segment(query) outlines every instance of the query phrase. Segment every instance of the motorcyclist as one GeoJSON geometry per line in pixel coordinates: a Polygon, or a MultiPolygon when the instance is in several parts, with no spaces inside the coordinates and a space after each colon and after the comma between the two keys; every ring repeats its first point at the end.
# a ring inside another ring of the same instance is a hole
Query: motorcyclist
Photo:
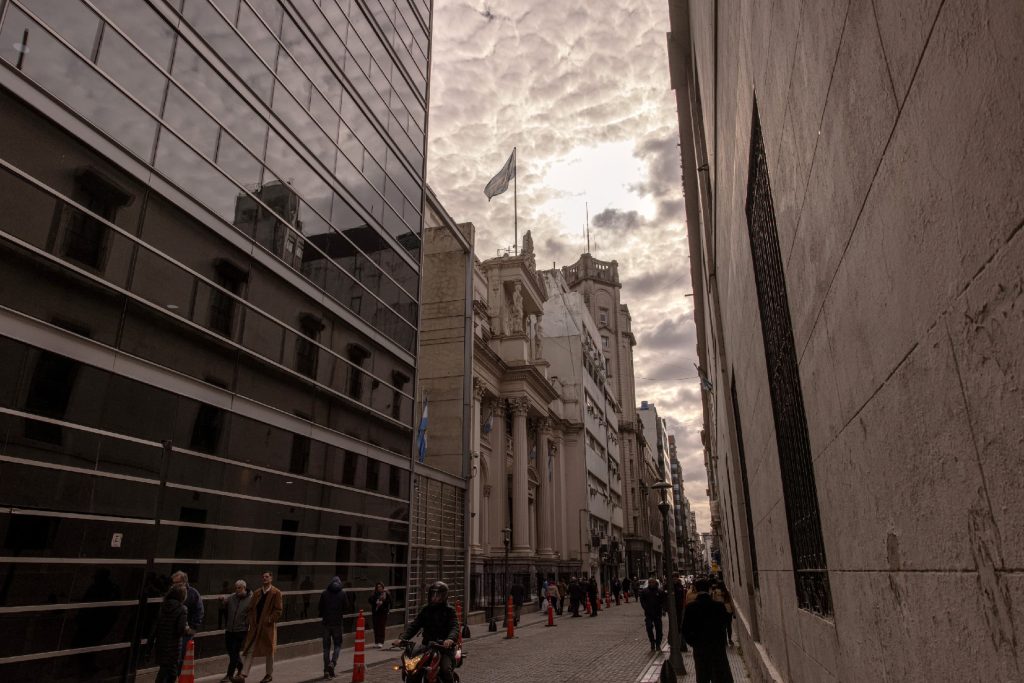
{"type": "Polygon", "coordinates": [[[401,646],[403,641],[411,640],[418,632],[423,631],[423,648],[433,641],[442,642],[444,649],[438,652],[441,656],[440,669],[442,680],[448,683],[453,682],[453,655],[452,650],[459,633],[459,626],[455,610],[447,604],[448,587],[444,582],[436,581],[428,588],[428,603],[420,612],[413,622],[409,624],[398,640],[392,642],[395,647],[401,646]]]}

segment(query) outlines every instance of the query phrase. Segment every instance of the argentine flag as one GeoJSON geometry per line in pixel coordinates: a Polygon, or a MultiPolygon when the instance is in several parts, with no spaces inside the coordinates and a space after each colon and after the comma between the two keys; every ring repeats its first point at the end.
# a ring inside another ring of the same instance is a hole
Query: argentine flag
{"type": "Polygon", "coordinates": [[[428,406],[428,400],[425,396],[423,403],[423,409],[418,431],[418,463],[425,463],[425,458],[427,447],[428,406]]]}

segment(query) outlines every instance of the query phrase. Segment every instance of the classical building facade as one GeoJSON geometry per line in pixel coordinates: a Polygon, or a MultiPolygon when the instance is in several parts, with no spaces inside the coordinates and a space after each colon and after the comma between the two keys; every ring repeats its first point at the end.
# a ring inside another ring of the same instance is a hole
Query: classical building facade
{"type": "Polygon", "coordinates": [[[1024,484],[1024,314],[1024,135],[1021,130],[1024,5],[1012,0],[968,3],[874,3],[867,2],[719,3],[671,0],[669,56],[679,115],[684,192],[700,364],[708,379],[703,390],[703,421],[721,566],[736,607],[735,631],[755,680],[802,682],[1022,680],[1024,510],[1019,501],[1024,484]]]}
{"type": "Polygon", "coordinates": [[[621,412],[619,419],[620,449],[623,465],[623,504],[626,571],[629,575],[644,576],[654,569],[652,531],[658,535],[659,518],[651,516],[649,488],[656,479],[656,470],[641,423],[637,417],[633,360],[633,348],[637,342],[631,330],[631,320],[628,307],[620,301],[620,283],[617,262],[599,261],[587,252],[576,263],[561,269],[570,290],[582,294],[584,304],[597,325],[601,340],[601,349],[606,361],[608,379],[621,412]]]}
{"type": "Polygon", "coordinates": [[[20,2],[0,2],[0,261],[0,611],[5,637],[0,645],[0,681],[130,680],[153,665],[144,645],[172,571],[185,570],[205,599],[205,619],[195,645],[201,660],[224,653],[219,597],[240,577],[254,585],[269,570],[286,596],[277,634],[280,655],[321,646],[315,598],[336,574],[349,585],[348,633],[374,582],[384,582],[396,598],[392,624],[405,622],[418,309],[430,8],[418,0],[375,14],[354,3],[236,2],[20,2]]]}
{"type": "Polygon", "coordinates": [[[552,380],[562,393],[561,412],[565,426],[561,467],[563,535],[556,549],[569,562],[572,572],[595,576],[603,591],[613,577],[625,577],[622,492],[623,482],[619,427],[620,408],[610,386],[600,332],[578,292],[570,291],[560,270],[543,271],[548,297],[544,307],[545,355],[549,362],[552,380]]]}

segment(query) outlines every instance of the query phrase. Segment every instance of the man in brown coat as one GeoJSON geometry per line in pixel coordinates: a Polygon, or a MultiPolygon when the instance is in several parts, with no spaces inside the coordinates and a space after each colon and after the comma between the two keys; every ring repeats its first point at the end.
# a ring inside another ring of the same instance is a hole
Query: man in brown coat
{"type": "Polygon", "coordinates": [[[260,683],[268,683],[273,680],[274,653],[276,649],[276,624],[283,612],[283,599],[281,591],[272,585],[273,575],[265,571],[262,575],[262,586],[254,592],[250,603],[249,620],[249,627],[244,650],[244,666],[241,675],[234,680],[243,682],[248,675],[255,657],[261,656],[266,658],[266,674],[260,683]]]}

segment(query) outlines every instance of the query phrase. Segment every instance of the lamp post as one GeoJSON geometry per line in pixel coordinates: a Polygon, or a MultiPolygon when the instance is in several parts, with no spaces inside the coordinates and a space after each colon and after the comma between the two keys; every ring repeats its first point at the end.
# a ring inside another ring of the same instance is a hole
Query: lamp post
{"type": "MultiPolygon", "coordinates": [[[[669,636],[670,654],[669,661],[675,676],[685,675],[686,673],[679,646],[678,619],[676,611],[675,586],[672,584],[669,596],[669,636]]],[[[661,491],[661,501],[658,506],[662,516],[662,530],[663,550],[662,554],[663,570],[666,580],[671,581],[672,570],[671,568],[669,527],[668,514],[671,507],[667,499],[667,490],[671,488],[671,484],[661,480],[650,487],[661,491]]]]}
{"type": "MultiPolygon", "coordinates": [[[[503,583],[504,584],[503,603],[506,606],[509,594],[508,568],[511,539],[511,529],[506,527],[502,530],[505,553],[504,558],[503,583]]],[[[507,608],[504,611],[505,616],[503,620],[503,627],[507,627],[507,608]]]]}

